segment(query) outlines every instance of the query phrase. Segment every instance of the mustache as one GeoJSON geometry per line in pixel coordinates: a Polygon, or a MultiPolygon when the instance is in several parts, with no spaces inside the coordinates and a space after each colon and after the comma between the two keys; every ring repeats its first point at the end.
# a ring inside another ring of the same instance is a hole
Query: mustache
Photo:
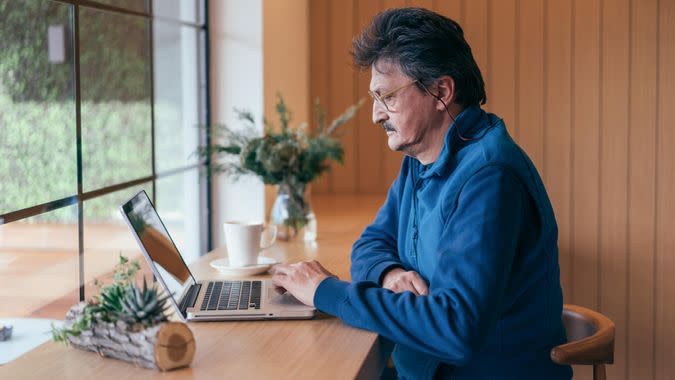
{"type": "Polygon", "coordinates": [[[396,130],[394,126],[389,122],[384,122],[379,124],[385,131],[394,131],[396,130]]]}

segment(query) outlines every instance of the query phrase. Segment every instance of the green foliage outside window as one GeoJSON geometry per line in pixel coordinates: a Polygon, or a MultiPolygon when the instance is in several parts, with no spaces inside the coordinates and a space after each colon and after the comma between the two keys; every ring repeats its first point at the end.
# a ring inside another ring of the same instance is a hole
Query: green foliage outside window
{"type": "MultiPolygon", "coordinates": [[[[14,102],[33,101],[61,101],[70,99],[74,92],[72,75],[73,55],[71,8],[65,4],[46,0],[0,0],[0,77],[0,81],[14,102]],[[65,29],[65,62],[60,65],[48,61],[48,28],[53,25],[62,25],[65,29]]],[[[148,62],[149,52],[144,42],[148,35],[146,18],[132,16],[122,16],[81,7],[80,35],[81,39],[80,54],[81,78],[98,78],[83,88],[83,99],[95,102],[103,102],[112,100],[125,101],[138,101],[148,98],[148,62]],[[110,27],[111,23],[123,23],[124,27],[110,27]]]]}
{"type": "MultiPolygon", "coordinates": [[[[0,0],[0,113],[0,214],[77,194],[75,95],[74,82],[73,5],[47,0],[0,0]],[[63,26],[65,62],[49,62],[48,30],[50,26],[63,26]]],[[[148,22],[146,18],[112,13],[80,7],[80,58],[83,177],[86,191],[150,175],[151,156],[148,22]]],[[[85,204],[85,214],[94,219],[109,220],[113,212],[108,202],[99,202],[95,199],[85,204]]],[[[174,112],[156,105],[165,115],[174,112]]]]}
{"type": "MultiPolygon", "coordinates": [[[[14,103],[0,92],[0,127],[2,131],[0,135],[0,195],[0,214],[54,200],[44,198],[56,194],[63,196],[75,195],[77,191],[74,102],[52,103],[47,104],[34,102],[14,103]]],[[[82,108],[89,116],[86,121],[88,130],[86,142],[83,146],[83,156],[88,158],[83,175],[95,176],[98,183],[115,183],[132,179],[128,174],[151,161],[150,138],[148,130],[147,104],[110,102],[101,104],[83,104],[82,108]],[[125,128],[109,128],[112,122],[121,124],[125,128]],[[110,145],[108,141],[124,141],[124,144],[110,145]]],[[[109,205],[92,200],[87,203],[87,214],[94,218],[108,219],[115,210],[111,210],[109,205]]]]}

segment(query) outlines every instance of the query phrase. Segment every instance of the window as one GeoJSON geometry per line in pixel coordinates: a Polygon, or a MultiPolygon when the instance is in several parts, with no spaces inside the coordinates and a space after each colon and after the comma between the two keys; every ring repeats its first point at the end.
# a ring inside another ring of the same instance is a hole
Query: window
{"type": "Polygon", "coordinates": [[[94,279],[108,277],[120,254],[143,260],[131,233],[121,219],[118,206],[142,188],[148,192],[182,253],[189,263],[209,248],[208,189],[204,166],[193,153],[198,145],[205,143],[205,129],[198,127],[207,123],[205,0],[173,0],[150,1],[134,0],[36,0],[26,1],[0,0],[0,156],[0,282],[6,284],[0,292],[0,302],[13,307],[0,310],[0,317],[44,317],[62,319],[69,306],[91,295],[89,286],[94,279]]]}

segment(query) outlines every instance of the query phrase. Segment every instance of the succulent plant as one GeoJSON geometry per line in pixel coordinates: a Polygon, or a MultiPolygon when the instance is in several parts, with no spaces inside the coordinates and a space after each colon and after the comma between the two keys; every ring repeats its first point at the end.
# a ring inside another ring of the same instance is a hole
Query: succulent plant
{"type": "Polygon", "coordinates": [[[140,269],[140,264],[136,261],[130,261],[124,256],[120,255],[120,260],[115,268],[112,285],[103,286],[100,281],[96,280],[94,284],[99,288],[100,294],[93,297],[88,308],[91,313],[96,315],[101,319],[108,322],[113,322],[123,310],[121,301],[128,289],[133,283],[134,278],[140,269]]]}
{"type": "Polygon", "coordinates": [[[12,334],[13,328],[13,326],[0,324],[0,341],[6,341],[10,339],[12,334]]]}
{"type": "Polygon", "coordinates": [[[125,289],[120,298],[110,300],[110,305],[116,307],[118,301],[121,308],[114,311],[116,319],[121,320],[132,325],[140,324],[146,327],[152,326],[167,320],[165,313],[170,306],[167,302],[168,296],[161,297],[158,290],[155,286],[148,287],[144,277],[142,289],[130,283],[125,289]]]}
{"type": "Polygon", "coordinates": [[[92,305],[92,312],[99,313],[103,320],[112,321],[115,316],[122,312],[122,306],[121,301],[124,296],[127,287],[116,284],[103,288],[98,298],[98,304],[92,305]]]}
{"type": "Polygon", "coordinates": [[[71,324],[63,327],[52,326],[53,339],[68,344],[68,336],[79,336],[83,331],[91,329],[93,323],[98,321],[113,322],[120,320],[128,324],[131,330],[136,330],[142,327],[150,327],[167,320],[165,313],[171,306],[167,303],[168,297],[161,297],[155,285],[149,288],[144,277],[142,290],[133,281],[136,274],[140,269],[140,264],[136,261],[130,261],[125,257],[120,255],[120,261],[115,270],[112,284],[104,286],[98,281],[94,283],[100,290],[100,294],[95,296],[86,303],[82,302],[71,324]]]}

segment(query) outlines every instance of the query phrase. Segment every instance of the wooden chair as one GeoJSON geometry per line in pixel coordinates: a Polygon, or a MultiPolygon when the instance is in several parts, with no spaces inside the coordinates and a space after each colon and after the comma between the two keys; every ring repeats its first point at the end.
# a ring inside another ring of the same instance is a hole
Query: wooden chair
{"type": "Polygon", "coordinates": [[[613,364],[614,348],[615,326],[611,320],[598,312],[579,306],[566,304],[563,308],[563,323],[567,332],[568,343],[554,347],[549,354],[554,363],[570,365],[593,365],[593,380],[606,380],[605,364],[613,364]]]}

